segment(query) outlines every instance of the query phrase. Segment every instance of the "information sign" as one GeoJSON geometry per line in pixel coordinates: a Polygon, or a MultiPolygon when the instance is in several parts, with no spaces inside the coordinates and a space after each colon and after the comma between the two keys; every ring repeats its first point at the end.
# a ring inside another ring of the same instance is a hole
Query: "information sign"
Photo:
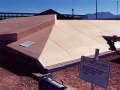
{"type": "Polygon", "coordinates": [[[110,69],[110,64],[108,62],[104,62],[100,60],[96,60],[93,58],[91,58],[83,56],[81,57],[80,70],[80,78],[87,81],[100,86],[104,88],[107,88],[109,75],[110,69]]]}

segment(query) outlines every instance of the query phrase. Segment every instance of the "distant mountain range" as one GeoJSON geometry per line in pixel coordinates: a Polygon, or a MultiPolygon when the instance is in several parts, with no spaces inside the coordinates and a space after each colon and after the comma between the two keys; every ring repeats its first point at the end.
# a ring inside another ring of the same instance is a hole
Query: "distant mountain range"
{"type": "MultiPolygon", "coordinates": [[[[115,15],[109,12],[98,12],[97,15],[98,19],[113,19],[120,18],[120,15],[115,15]]],[[[89,14],[85,14],[88,15],[88,19],[96,19],[96,14],[97,13],[91,14],[87,13],[89,14]]]]}

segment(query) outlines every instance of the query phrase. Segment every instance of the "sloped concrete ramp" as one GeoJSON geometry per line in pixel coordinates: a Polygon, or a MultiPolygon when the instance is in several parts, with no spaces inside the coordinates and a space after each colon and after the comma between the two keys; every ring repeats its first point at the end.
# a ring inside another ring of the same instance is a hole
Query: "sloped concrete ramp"
{"type": "MultiPolygon", "coordinates": [[[[51,33],[49,38],[39,58],[39,61],[45,66],[43,67],[48,67],[52,65],[58,64],[71,61],[75,61],[74,60],[79,58],[83,55],[85,56],[94,55],[95,51],[96,48],[100,49],[100,53],[107,51],[108,51],[109,46],[108,46],[106,41],[102,38],[102,35],[116,35],[120,36],[120,31],[119,27],[120,21],[116,20],[57,20],[57,22],[54,26],[51,33]]],[[[117,45],[118,47],[120,43],[118,41],[117,45]]]]}

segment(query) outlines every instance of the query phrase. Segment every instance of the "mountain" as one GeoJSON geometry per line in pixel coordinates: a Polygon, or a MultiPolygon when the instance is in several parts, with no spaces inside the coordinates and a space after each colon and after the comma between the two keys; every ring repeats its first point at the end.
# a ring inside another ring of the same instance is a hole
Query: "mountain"
{"type": "MultiPolygon", "coordinates": [[[[97,14],[97,18],[100,19],[113,19],[120,18],[120,15],[118,15],[118,16],[113,14],[109,12],[98,12],[97,14]]],[[[88,19],[96,19],[96,13],[92,14],[85,14],[88,15],[88,19]]]]}

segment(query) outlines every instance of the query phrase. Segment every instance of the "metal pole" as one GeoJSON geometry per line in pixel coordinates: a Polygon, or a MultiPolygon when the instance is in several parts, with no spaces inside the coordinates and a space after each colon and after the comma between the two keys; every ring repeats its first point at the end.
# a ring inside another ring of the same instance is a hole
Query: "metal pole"
{"type": "Polygon", "coordinates": [[[118,5],[119,1],[118,0],[116,1],[117,5],[117,9],[116,18],[118,18],[118,5]]]}
{"type": "Polygon", "coordinates": [[[72,9],[72,15],[74,15],[74,9],[72,9]]]}
{"type": "Polygon", "coordinates": [[[72,19],[74,16],[74,9],[72,9],[72,19]]]}
{"type": "Polygon", "coordinates": [[[97,0],[96,1],[96,20],[97,18],[97,0]]]}
{"type": "MultiPolygon", "coordinates": [[[[95,60],[98,60],[99,54],[99,49],[96,49],[95,52],[95,60]]],[[[91,90],[94,90],[95,88],[94,89],[95,85],[96,84],[91,83],[91,90]]]]}
{"type": "Polygon", "coordinates": [[[92,82],[91,86],[91,90],[94,90],[94,86],[95,86],[92,82]]]}
{"type": "Polygon", "coordinates": [[[118,16],[118,0],[117,2],[117,18],[118,16]]]}

